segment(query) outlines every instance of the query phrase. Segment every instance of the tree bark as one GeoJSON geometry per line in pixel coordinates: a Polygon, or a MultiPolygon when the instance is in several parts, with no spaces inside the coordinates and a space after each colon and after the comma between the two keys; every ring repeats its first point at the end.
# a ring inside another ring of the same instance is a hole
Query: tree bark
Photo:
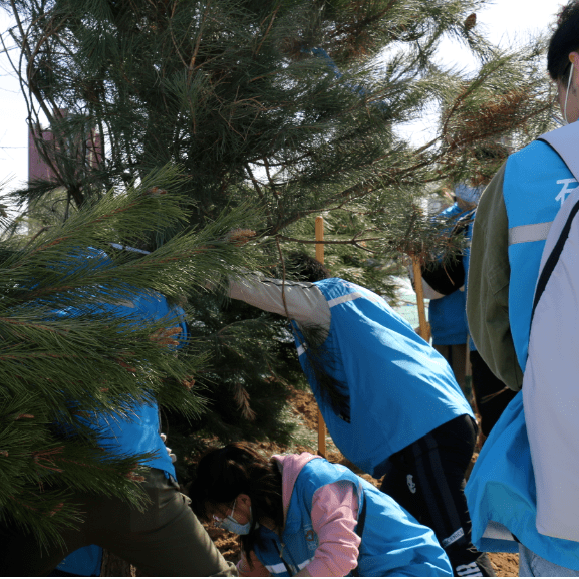
{"type": "Polygon", "coordinates": [[[135,568],[125,561],[111,552],[103,548],[103,556],[101,566],[101,576],[106,577],[136,577],[135,568]]]}

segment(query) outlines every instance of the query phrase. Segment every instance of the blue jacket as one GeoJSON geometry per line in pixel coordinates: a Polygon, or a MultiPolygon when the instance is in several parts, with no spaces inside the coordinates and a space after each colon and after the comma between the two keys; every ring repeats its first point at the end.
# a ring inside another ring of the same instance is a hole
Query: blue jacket
{"type": "Polygon", "coordinates": [[[258,530],[261,539],[256,546],[255,554],[273,576],[287,576],[294,575],[308,564],[313,557],[318,546],[318,538],[313,529],[311,513],[313,495],[320,487],[339,481],[352,481],[359,503],[358,513],[362,513],[365,503],[365,519],[359,552],[357,573],[361,576],[452,576],[452,570],[447,557],[431,530],[421,525],[392,499],[341,465],[331,464],[320,458],[314,458],[303,467],[289,492],[291,498],[281,539],[273,532],[262,526],[258,530]]]}
{"type": "MultiPolygon", "coordinates": [[[[549,537],[538,532],[536,526],[537,505],[535,480],[523,404],[523,393],[519,392],[506,409],[494,427],[479,456],[466,488],[466,494],[472,521],[472,540],[481,551],[515,552],[519,549],[514,537],[535,553],[551,562],[570,569],[579,570],[579,546],[577,542],[549,537]]],[[[509,302],[509,318],[518,361],[524,371],[526,365],[533,298],[546,236],[543,224],[552,222],[569,191],[568,186],[574,179],[560,157],[545,143],[535,140],[532,144],[508,159],[505,173],[503,190],[509,226],[509,260],[511,267],[509,302]]]]}
{"type": "Polygon", "coordinates": [[[301,364],[308,379],[332,438],[345,457],[365,472],[379,479],[384,474],[388,458],[434,429],[458,416],[473,413],[454,377],[452,370],[444,358],[416,334],[410,325],[390,308],[383,298],[364,288],[337,278],[330,278],[315,283],[327,300],[331,314],[331,324],[328,336],[320,348],[303,348],[301,335],[296,325],[293,326],[301,364]],[[322,394],[316,376],[314,366],[319,366],[341,386],[348,402],[348,407],[334,409],[322,394]]]}

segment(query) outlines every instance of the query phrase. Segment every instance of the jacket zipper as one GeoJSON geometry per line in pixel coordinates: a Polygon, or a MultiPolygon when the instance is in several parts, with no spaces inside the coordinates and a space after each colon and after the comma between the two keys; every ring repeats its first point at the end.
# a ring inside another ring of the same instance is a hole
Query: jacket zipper
{"type": "Polygon", "coordinates": [[[277,540],[276,539],[276,544],[278,544],[278,548],[278,552],[280,559],[285,567],[287,572],[288,572],[289,576],[294,576],[292,570],[291,571],[292,566],[287,563],[283,558],[283,552],[285,548],[285,544],[279,540],[279,544],[277,540]],[[282,546],[280,550],[279,546],[282,546]]]}

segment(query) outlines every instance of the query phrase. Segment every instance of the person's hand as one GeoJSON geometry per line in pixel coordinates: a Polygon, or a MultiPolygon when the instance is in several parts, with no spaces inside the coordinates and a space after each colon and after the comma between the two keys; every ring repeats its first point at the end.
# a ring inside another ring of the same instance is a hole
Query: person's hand
{"type": "Polygon", "coordinates": [[[168,447],[166,443],[167,437],[167,435],[163,433],[162,432],[160,436],[167,449],[169,456],[171,459],[172,463],[175,463],[177,459],[176,455],[172,453],[172,449],[168,447]]]}

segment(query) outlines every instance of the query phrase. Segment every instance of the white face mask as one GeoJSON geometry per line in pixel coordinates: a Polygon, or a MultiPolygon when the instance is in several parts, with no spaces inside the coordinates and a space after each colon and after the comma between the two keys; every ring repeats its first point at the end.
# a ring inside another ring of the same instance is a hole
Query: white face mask
{"type": "Polygon", "coordinates": [[[569,92],[572,79],[573,72],[574,66],[572,61],[570,71],[569,78],[565,100],[564,108],[563,112],[564,124],[566,125],[570,123],[567,119],[567,105],[569,92]]]}
{"type": "Polygon", "coordinates": [[[229,515],[224,519],[219,519],[214,517],[217,522],[217,526],[235,534],[240,535],[245,535],[249,534],[252,525],[253,519],[252,511],[250,505],[249,509],[250,513],[250,517],[249,522],[243,525],[236,521],[233,517],[235,508],[236,501],[235,499],[231,515],[229,515]]]}

